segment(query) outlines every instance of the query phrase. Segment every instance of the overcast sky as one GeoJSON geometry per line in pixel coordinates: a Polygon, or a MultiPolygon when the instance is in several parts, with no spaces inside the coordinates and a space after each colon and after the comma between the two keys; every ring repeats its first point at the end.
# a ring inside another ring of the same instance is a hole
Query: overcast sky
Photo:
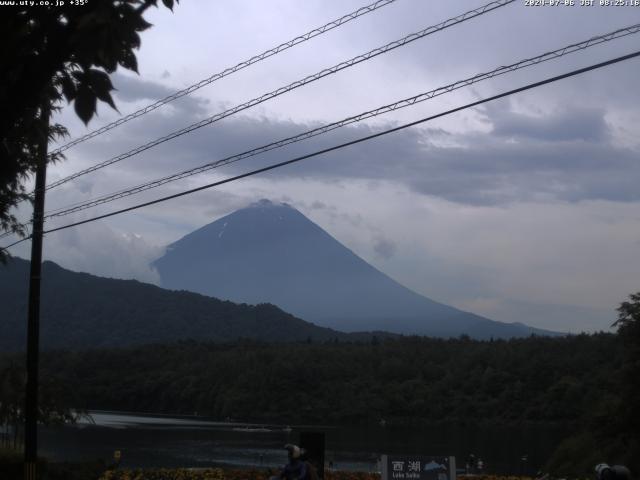
{"type": "MultiPolygon", "coordinates": [[[[162,254],[164,246],[195,229],[262,197],[290,203],[367,261],[406,286],[433,299],[501,321],[520,321],[536,327],[575,332],[607,329],[615,319],[615,307],[631,293],[640,290],[640,142],[640,60],[636,59],[448,116],[438,120],[265,174],[131,213],[47,236],[44,255],[68,268],[108,276],[156,281],[147,263],[162,254]]],[[[530,57],[640,22],[640,7],[527,6],[521,0],[328,77],[51,191],[46,202],[48,209],[80,201],[227,156],[530,57]]],[[[294,0],[183,0],[171,14],[165,8],[148,12],[154,27],[143,34],[139,56],[140,76],[125,71],[114,76],[117,105],[123,115],[364,5],[366,1],[294,0]]],[[[215,83],[67,152],[67,160],[49,170],[50,182],[350,58],[484,4],[474,0],[398,0],[384,8],[215,83]]],[[[640,44],[639,34],[468,87],[409,108],[327,134],[308,141],[49,223],[51,227],[175,192],[399,125],[551,76],[634,51],[640,44]]],[[[68,107],[59,117],[76,137],[118,118],[117,113],[104,106],[86,129],[68,107]]],[[[29,245],[21,245],[14,253],[26,257],[29,245]]]]}

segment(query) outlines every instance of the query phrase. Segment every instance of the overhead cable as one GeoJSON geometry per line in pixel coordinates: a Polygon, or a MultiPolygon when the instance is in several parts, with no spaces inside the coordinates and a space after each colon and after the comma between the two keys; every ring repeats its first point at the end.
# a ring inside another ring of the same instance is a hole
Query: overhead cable
{"type": "Polygon", "coordinates": [[[0,251],[7,250],[12,247],[19,244],[32,238],[32,235],[29,235],[12,243],[4,247],[0,247],[0,251]]]}
{"type": "Polygon", "coordinates": [[[219,113],[133,149],[127,152],[70,175],[48,185],[47,189],[55,188],[79,177],[98,170],[138,154],[158,145],[171,140],[218,121],[288,92],[355,65],[410,43],[424,37],[435,33],[468,20],[477,17],[514,2],[516,0],[496,0],[476,9],[467,12],[416,32],[348,60],[282,87],[219,113]]]}
{"type": "Polygon", "coordinates": [[[150,112],[164,105],[193,92],[216,81],[293,47],[325,33],[360,17],[396,1],[397,0],[380,0],[361,8],[299,36],[241,62],[234,66],[229,67],[202,80],[140,109],[104,126],[52,150],[51,155],[65,151],[74,146],[104,133],[127,122],[150,112]]]}
{"type": "MultiPolygon", "coordinates": [[[[272,170],[307,159],[380,137],[439,118],[489,102],[548,84],[608,66],[640,56],[640,50],[632,53],[559,75],[542,80],[455,108],[425,118],[341,144],[261,168],[185,191],[146,202],[98,216],[64,225],[44,231],[45,234],[51,233],[107,218],[170,200],[252,176],[272,170]]],[[[3,248],[5,249],[29,239],[29,236],[3,248]]]]}
{"type": "Polygon", "coordinates": [[[335,122],[237,154],[194,168],[170,175],[161,178],[86,201],[59,208],[46,213],[46,219],[68,215],[83,210],[158,187],[162,185],[198,174],[276,149],[291,144],[305,140],[354,123],[413,105],[473,84],[524,68],[532,66],[592,47],[599,44],[640,32],[640,23],[623,28],[576,43],[530,58],[458,81],[427,92],[423,93],[335,122]]]}
{"type": "MultiPolygon", "coordinates": [[[[310,158],[317,156],[370,140],[414,126],[492,101],[568,78],[634,58],[640,56],[640,50],[632,53],[563,74],[552,77],[517,88],[434,115],[412,122],[344,143],[285,161],[274,164],[242,174],[178,193],[153,200],[80,221],[71,223],[47,230],[42,233],[46,234],[51,233],[107,218],[184,196],[200,191],[235,181],[261,173],[272,170],[310,158]]],[[[0,249],[4,250],[30,239],[31,235],[0,249]]]]}

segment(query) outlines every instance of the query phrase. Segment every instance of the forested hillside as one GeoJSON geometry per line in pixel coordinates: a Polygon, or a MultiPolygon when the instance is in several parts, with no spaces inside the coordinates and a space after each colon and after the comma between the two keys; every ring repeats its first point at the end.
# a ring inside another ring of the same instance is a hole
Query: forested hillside
{"type": "MultiPolygon", "coordinates": [[[[245,338],[274,342],[299,341],[308,339],[321,340],[337,338],[346,339],[348,335],[326,328],[321,328],[297,318],[270,304],[254,305],[238,304],[184,291],[172,291],[131,280],[110,279],[69,271],[51,262],[44,262],[43,269],[40,342],[43,348],[77,348],[117,347],[164,342],[168,343],[183,339],[195,339],[227,342],[245,338]]],[[[0,351],[18,351],[25,349],[29,262],[18,258],[14,258],[0,268],[0,351]]]]}
{"type": "Polygon", "coordinates": [[[415,337],[364,344],[339,343],[267,345],[250,343],[231,345],[188,342],[128,349],[46,353],[42,359],[43,377],[55,376],[75,392],[77,407],[131,411],[200,414],[223,419],[228,417],[249,421],[312,422],[353,424],[386,420],[388,424],[411,424],[447,421],[504,423],[543,422],[565,423],[579,421],[586,412],[604,408],[601,403],[611,399],[602,392],[617,392],[616,383],[622,360],[616,335],[601,334],[558,338],[537,337],[506,341],[480,342],[463,339],[441,340],[415,337]]]}

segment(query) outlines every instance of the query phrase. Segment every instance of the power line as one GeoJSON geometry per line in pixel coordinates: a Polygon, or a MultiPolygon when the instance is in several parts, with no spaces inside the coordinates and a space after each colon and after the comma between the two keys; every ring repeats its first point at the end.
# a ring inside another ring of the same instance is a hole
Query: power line
{"type": "MultiPolygon", "coordinates": [[[[314,75],[283,88],[293,89],[303,85],[307,79],[307,83],[355,64],[418,39],[435,32],[469,19],[483,14],[512,2],[516,0],[503,0],[492,2],[484,6],[457,16],[396,41],[357,57],[314,75]]],[[[266,95],[278,96],[286,91],[275,91],[227,111],[209,118],[135,149],[65,178],[51,184],[47,188],[54,188],[78,177],[117,162],[172,139],[230,115],[244,109],[267,100],[266,95]],[[252,102],[257,102],[252,105],[247,105],[252,102]]],[[[11,234],[11,232],[5,232],[0,238],[11,234]]],[[[29,224],[22,224],[23,228],[29,224]]]]}
{"type": "Polygon", "coordinates": [[[28,235],[28,236],[14,242],[4,247],[0,247],[0,250],[7,250],[12,247],[23,242],[28,240],[32,238],[32,234],[28,235]]]}
{"type": "Polygon", "coordinates": [[[397,0],[379,0],[373,3],[358,9],[348,14],[272,48],[239,63],[233,67],[229,67],[202,80],[153,103],[89,133],[71,141],[52,151],[51,155],[65,151],[74,146],[102,134],[127,122],[150,112],[162,106],[197,90],[216,81],[304,42],[338,27],[396,1],[397,0]]]}
{"type": "Polygon", "coordinates": [[[48,212],[45,218],[60,217],[142,192],[181,179],[201,173],[279,148],[308,139],[357,122],[416,104],[478,82],[561,57],[606,42],[640,32],[640,24],[626,27],[551,51],[538,56],[525,59],[507,66],[502,66],[488,72],[479,74],[430,91],[423,93],[335,122],[231,156],[194,168],[177,173],[87,201],[80,202],[48,212]]]}
{"type": "Polygon", "coordinates": [[[288,92],[355,65],[434,33],[484,14],[514,2],[516,0],[495,0],[479,8],[464,13],[409,35],[329,68],[324,69],[317,73],[306,77],[302,79],[224,111],[164,136],[112,158],[63,178],[47,186],[47,189],[55,188],[79,177],[126,159],[158,145],[191,132],[288,92]]]}
{"type": "MultiPolygon", "coordinates": [[[[288,160],[219,181],[175,194],[94,217],[47,230],[42,233],[50,233],[96,221],[159,203],[207,189],[261,173],[317,156],[370,140],[414,126],[451,114],[511,95],[535,88],[604,67],[640,56],[640,50],[636,52],[576,70],[517,88],[428,117],[348,142],[288,160]]],[[[6,249],[28,240],[30,236],[15,242],[8,246],[0,249],[6,249]]]]}
{"type": "MultiPolygon", "coordinates": [[[[103,219],[187,195],[261,173],[275,169],[307,159],[370,140],[420,124],[489,102],[581,74],[640,56],[640,51],[635,52],[603,62],[539,81],[452,109],[412,122],[344,143],[285,161],[274,164],[242,174],[185,191],[94,217],[47,230],[43,233],[51,233],[103,219]]],[[[28,237],[14,243],[5,249],[27,240],[28,237]]]]}

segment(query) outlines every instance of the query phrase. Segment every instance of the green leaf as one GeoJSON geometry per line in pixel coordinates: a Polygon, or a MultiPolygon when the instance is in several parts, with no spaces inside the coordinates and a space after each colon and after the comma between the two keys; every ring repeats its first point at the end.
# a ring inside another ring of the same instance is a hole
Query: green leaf
{"type": "Polygon", "coordinates": [[[84,88],[79,90],[75,99],[74,108],[78,116],[86,125],[93,116],[96,110],[96,103],[97,99],[95,94],[88,89],[84,88]]]}
{"type": "Polygon", "coordinates": [[[98,99],[110,105],[114,110],[118,111],[117,107],[116,106],[110,93],[108,91],[106,92],[95,92],[98,99]]]}
{"type": "Polygon", "coordinates": [[[121,16],[120,25],[125,27],[126,31],[140,32],[149,28],[153,25],[148,22],[143,18],[142,13],[133,9],[129,8],[123,8],[121,11],[121,16]]]}
{"type": "Polygon", "coordinates": [[[119,62],[123,67],[138,73],[138,68],[137,59],[134,53],[130,50],[124,52],[119,62]]]}
{"type": "Polygon", "coordinates": [[[112,73],[116,70],[118,62],[113,54],[105,49],[101,49],[96,52],[96,58],[97,60],[96,65],[102,67],[107,73],[112,73]]]}
{"type": "Polygon", "coordinates": [[[91,88],[99,100],[109,104],[113,109],[117,110],[112,98],[109,92],[115,89],[114,88],[109,77],[105,72],[95,69],[91,69],[87,71],[87,78],[91,88]]]}
{"type": "Polygon", "coordinates": [[[66,99],[69,103],[75,98],[77,91],[76,86],[74,82],[69,75],[65,74],[61,77],[61,82],[62,92],[66,99]]]}
{"type": "Polygon", "coordinates": [[[136,20],[135,24],[136,24],[135,30],[138,31],[143,31],[153,26],[154,25],[148,22],[141,16],[136,20]]]}

